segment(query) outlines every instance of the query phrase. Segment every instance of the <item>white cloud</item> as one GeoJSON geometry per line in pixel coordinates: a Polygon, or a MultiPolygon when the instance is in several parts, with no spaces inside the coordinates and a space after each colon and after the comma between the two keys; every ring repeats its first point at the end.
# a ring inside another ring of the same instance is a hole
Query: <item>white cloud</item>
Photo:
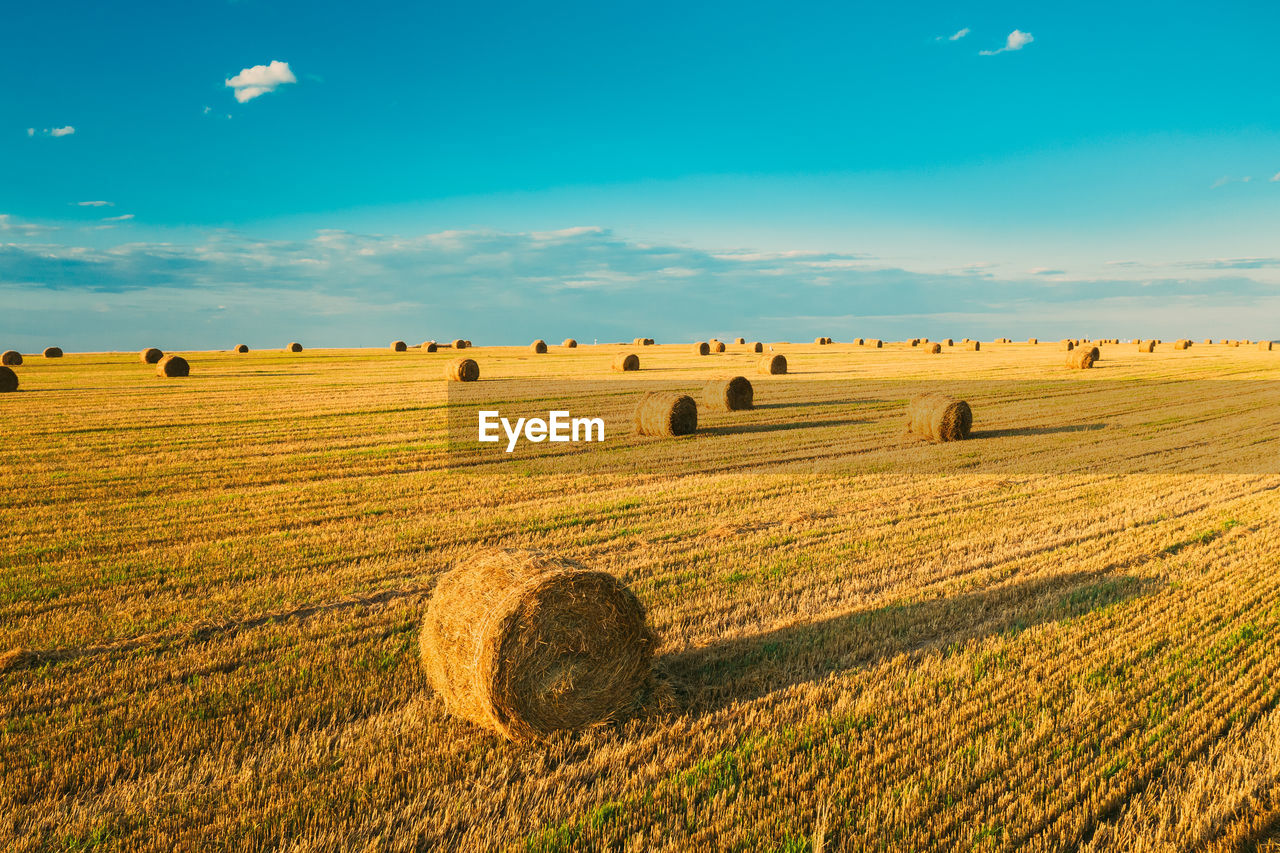
{"type": "Polygon", "coordinates": [[[1235,177],[1224,175],[1216,180],[1211,184],[1210,189],[1216,189],[1231,183],[1248,183],[1252,181],[1252,176],[1235,177]]]}
{"type": "Polygon", "coordinates": [[[111,217],[106,217],[101,221],[108,222],[126,221],[134,218],[134,214],[130,213],[111,217]]]}
{"type": "Polygon", "coordinates": [[[1280,182],[1280,172],[1277,172],[1270,180],[1270,182],[1280,182]]]}
{"type": "Polygon", "coordinates": [[[242,104],[259,96],[273,91],[281,85],[296,83],[297,79],[287,63],[274,60],[267,65],[258,65],[241,70],[237,75],[225,81],[226,86],[233,88],[236,100],[242,104]]]}
{"type": "MultiPolygon", "coordinates": [[[[967,36],[971,32],[969,27],[964,27],[953,34],[949,36],[945,37],[948,41],[957,41],[967,36]]],[[[938,36],[936,40],[942,40],[944,36],[938,36]]]]}
{"type": "Polygon", "coordinates": [[[53,128],[48,131],[52,137],[59,137],[71,135],[75,133],[75,128],[69,125],[59,128],[53,128]]]}
{"type": "Polygon", "coordinates": [[[980,51],[980,55],[989,56],[1005,52],[1021,50],[1025,46],[1033,42],[1034,38],[1032,34],[1015,29],[1008,36],[1005,45],[1001,48],[997,50],[986,50],[980,51]]]}
{"type": "Polygon", "coordinates": [[[93,201],[83,201],[75,203],[79,206],[90,207],[111,207],[115,204],[109,201],[95,200],[93,201]]]}

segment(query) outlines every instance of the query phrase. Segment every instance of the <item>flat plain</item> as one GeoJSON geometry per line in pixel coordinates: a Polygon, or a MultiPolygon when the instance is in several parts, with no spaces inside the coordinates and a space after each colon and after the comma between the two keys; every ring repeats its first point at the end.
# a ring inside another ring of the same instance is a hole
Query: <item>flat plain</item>
{"type": "Polygon", "coordinates": [[[790,360],[787,376],[759,376],[744,346],[701,358],[684,345],[472,349],[484,387],[527,388],[538,406],[559,386],[581,411],[625,409],[644,386],[694,392],[707,378],[742,373],[756,385],[754,411],[700,415],[699,433],[675,440],[621,435],[606,448],[479,457],[452,447],[445,351],[327,350],[188,354],[190,378],[161,379],[133,353],[26,359],[19,393],[0,395],[6,438],[0,453],[0,848],[15,850],[1065,850],[1280,849],[1280,353],[1199,343],[1184,351],[1106,345],[1094,370],[1067,371],[1060,344],[994,344],[930,356],[908,345],[773,345],[790,360]],[[418,665],[417,628],[437,577],[479,547],[539,548],[618,575],[638,594],[660,640],[653,683],[621,719],[536,746],[514,745],[445,714],[418,665]],[[954,388],[974,405],[974,436],[935,446],[904,434],[903,405],[914,387],[954,388]],[[609,365],[623,349],[640,354],[641,371],[617,375],[609,365]]]}

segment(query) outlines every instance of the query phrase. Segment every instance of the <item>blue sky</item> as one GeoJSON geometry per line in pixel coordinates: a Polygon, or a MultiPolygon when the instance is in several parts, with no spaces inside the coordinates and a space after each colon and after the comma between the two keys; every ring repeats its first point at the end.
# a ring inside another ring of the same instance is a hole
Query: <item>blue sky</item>
{"type": "Polygon", "coordinates": [[[174,4],[43,3],[8,10],[0,38],[0,64],[9,83],[0,94],[0,296],[0,343],[31,349],[54,337],[74,348],[214,348],[308,337],[317,345],[379,345],[391,338],[463,337],[494,343],[573,335],[582,339],[852,336],[1273,336],[1280,308],[1280,103],[1274,55],[1280,10],[1271,4],[1089,3],[886,4],[786,3],[335,4],[240,1],[174,4]]]}

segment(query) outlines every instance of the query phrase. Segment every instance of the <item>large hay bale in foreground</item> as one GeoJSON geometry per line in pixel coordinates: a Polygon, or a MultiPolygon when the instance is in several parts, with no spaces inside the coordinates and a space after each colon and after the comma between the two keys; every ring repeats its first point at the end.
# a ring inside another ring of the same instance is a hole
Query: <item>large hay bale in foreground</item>
{"type": "Polygon", "coordinates": [[[630,353],[623,353],[616,356],[613,362],[613,370],[623,372],[638,371],[640,368],[640,362],[637,355],[630,353]]]}
{"type": "Polygon", "coordinates": [[[149,348],[142,350],[139,354],[140,362],[146,364],[157,364],[164,356],[163,351],[157,348],[149,348]]]}
{"type": "Polygon", "coordinates": [[[249,352],[249,348],[246,344],[241,344],[234,347],[234,352],[238,354],[244,354],[249,352]]]}
{"type": "Polygon", "coordinates": [[[710,343],[710,348],[712,352],[719,353],[724,353],[726,350],[726,345],[721,341],[713,339],[710,343]]]}
{"type": "Polygon", "coordinates": [[[779,375],[787,373],[787,362],[785,357],[781,354],[773,354],[771,355],[766,355],[758,362],[758,369],[760,373],[768,375],[779,375]]]}
{"type": "Polygon", "coordinates": [[[297,342],[292,342],[288,344],[287,350],[292,353],[299,353],[303,351],[303,348],[301,344],[297,342]]]}
{"type": "Polygon", "coordinates": [[[8,366],[0,366],[0,393],[9,393],[18,391],[19,383],[17,373],[8,366]]]}
{"type": "Polygon", "coordinates": [[[697,426],[697,406],[692,397],[673,393],[650,391],[642,398],[634,414],[633,424],[637,434],[656,436],[679,436],[693,433],[697,426]]]}
{"type": "Polygon", "coordinates": [[[1153,353],[1155,348],[1155,340],[1146,340],[1138,344],[1138,352],[1143,353],[1153,353]]]}
{"type": "Polygon", "coordinates": [[[533,353],[538,354],[545,354],[548,350],[546,342],[540,338],[531,343],[530,348],[533,353]]]}
{"type": "Polygon", "coordinates": [[[746,343],[745,338],[741,337],[737,337],[735,340],[735,344],[740,345],[744,344],[746,343]]]}
{"type": "Polygon", "coordinates": [[[402,340],[399,340],[391,342],[390,349],[395,352],[407,352],[407,343],[402,340]]]}
{"type": "Polygon", "coordinates": [[[576,339],[570,338],[566,338],[562,343],[562,347],[567,348],[577,348],[578,343],[576,339]]]}
{"type": "Polygon", "coordinates": [[[935,342],[925,345],[923,351],[929,354],[940,354],[942,351],[942,344],[935,342]]]}
{"type": "Polygon", "coordinates": [[[190,371],[190,367],[188,363],[183,357],[175,355],[170,355],[164,357],[157,365],[156,372],[158,376],[172,378],[189,376],[190,371]]]}
{"type": "Polygon", "coordinates": [[[462,382],[473,382],[479,380],[480,370],[477,362],[470,358],[463,357],[452,361],[446,366],[445,375],[448,380],[462,382]]]}
{"type": "Polygon", "coordinates": [[[708,355],[710,352],[710,345],[705,342],[700,342],[693,345],[694,354],[704,356],[708,355]]]}
{"type": "Polygon", "coordinates": [[[53,346],[43,349],[43,357],[48,358],[60,358],[64,355],[63,351],[60,347],[53,346]]]}
{"type": "Polygon", "coordinates": [[[23,361],[22,355],[18,352],[13,350],[9,350],[0,355],[0,365],[7,366],[18,366],[22,365],[23,361]]]}
{"type": "Polygon", "coordinates": [[[737,376],[730,378],[709,380],[704,386],[702,392],[703,403],[708,409],[724,411],[748,410],[753,408],[753,387],[745,377],[737,376]]]}
{"type": "Polygon", "coordinates": [[[428,341],[423,343],[419,346],[421,350],[430,353],[438,352],[439,345],[436,341],[428,341]]]}
{"type": "Polygon", "coordinates": [[[656,641],[646,623],[644,608],[632,592],[613,576],[534,551],[493,551],[479,552],[444,575],[437,584],[425,614],[420,637],[420,655],[427,678],[449,712],[515,741],[536,741],[560,731],[581,729],[624,712],[648,677],[656,641]]]}
{"type": "Polygon", "coordinates": [[[1069,368],[1082,369],[1091,369],[1096,359],[1095,355],[1097,348],[1089,348],[1081,347],[1067,354],[1066,365],[1069,368]]]}
{"type": "Polygon", "coordinates": [[[972,424],[972,412],[967,402],[939,393],[929,393],[915,396],[909,403],[907,409],[907,431],[936,442],[961,440],[968,437],[972,424]]]}
{"type": "Polygon", "coordinates": [[[1260,341],[1257,348],[1261,351],[1270,351],[1272,348],[1272,341],[1260,341]]]}

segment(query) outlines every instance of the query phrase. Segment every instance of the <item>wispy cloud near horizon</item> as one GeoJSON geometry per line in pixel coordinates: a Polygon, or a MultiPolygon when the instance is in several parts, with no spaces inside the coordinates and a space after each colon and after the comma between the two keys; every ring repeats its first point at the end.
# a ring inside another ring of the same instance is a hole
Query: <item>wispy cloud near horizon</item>
{"type": "Polygon", "coordinates": [[[1015,29],[1009,34],[1003,47],[995,50],[984,50],[980,51],[980,55],[987,56],[991,56],[1006,52],[1018,51],[1034,41],[1034,37],[1031,33],[1022,31],[1015,29]]]}

